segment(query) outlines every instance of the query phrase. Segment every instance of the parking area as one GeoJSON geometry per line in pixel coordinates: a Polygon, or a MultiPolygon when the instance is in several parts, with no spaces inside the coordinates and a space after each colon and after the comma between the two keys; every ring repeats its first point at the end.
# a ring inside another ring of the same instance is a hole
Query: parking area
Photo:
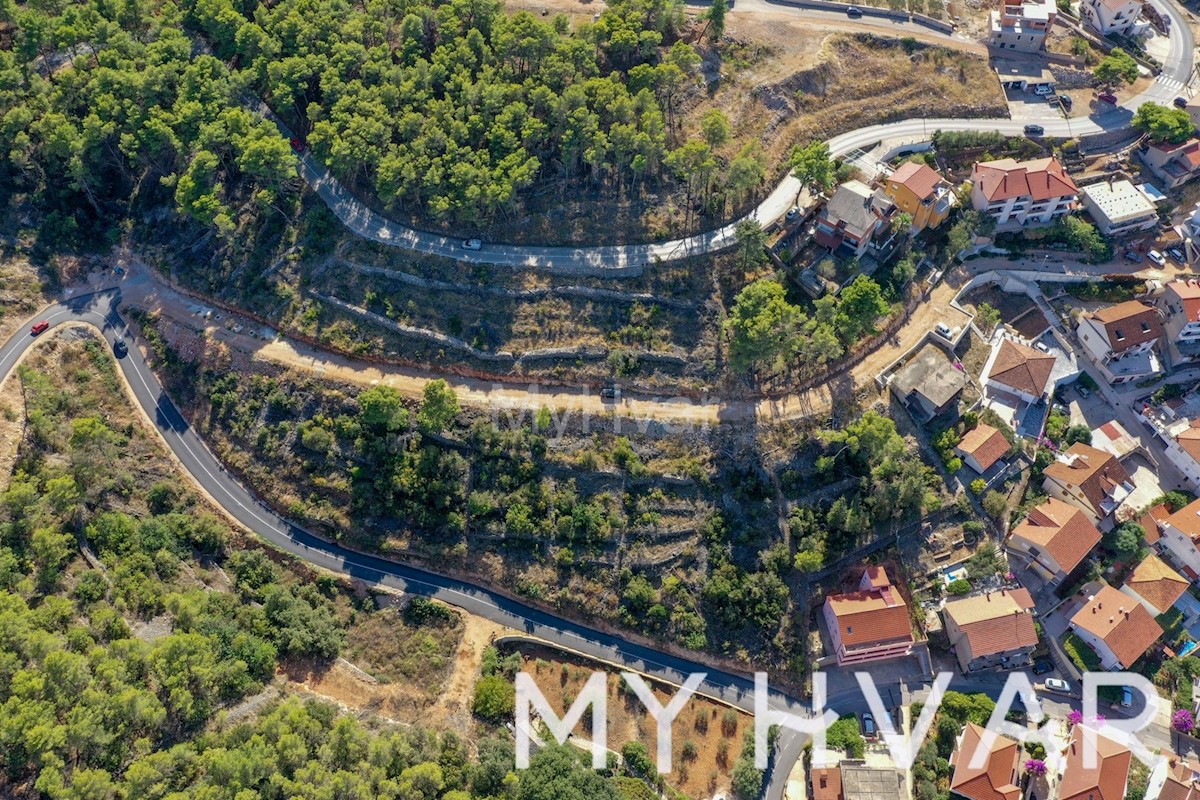
{"type": "Polygon", "coordinates": [[[1063,116],[1057,105],[1050,104],[1044,96],[1040,96],[1028,91],[1008,89],[1005,93],[1011,119],[1034,123],[1057,120],[1063,116]]]}

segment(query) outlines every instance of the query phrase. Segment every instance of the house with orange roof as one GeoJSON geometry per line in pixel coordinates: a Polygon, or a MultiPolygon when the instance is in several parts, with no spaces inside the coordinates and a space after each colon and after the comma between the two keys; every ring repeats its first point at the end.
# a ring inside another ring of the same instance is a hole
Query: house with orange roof
{"type": "Polygon", "coordinates": [[[1194,581],[1200,580],[1200,500],[1196,500],[1173,513],[1159,523],[1162,534],[1158,544],[1159,551],[1179,565],[1185,575],[1194,581]]]}
{"type": "Polygon", "coordinates": [[[994,342],[981,376],[981,381],[986,395],[998,393],[1026,403],[1036,403],[1043,399],[1052,388],[1051,379],[1057,360],[1055,356],[1007,336],[1000,336],[994,342]]]}
{"type": "Polygon", "coordinates": [[[1132,493],[1134,487],[1124,467],[1112,454],[1078,441],[1056,457],[1055,461],[1043,470],[1043,489],[1051,496],[1082,509],[1091,516],[1102,530],[1110,529],[1114,524],[1116,511],[1132,493]]]}
{"type": "Polygon", "coordinates": [[[1019,162],[1009,158],[975,164],[972,173],[972,204],[975,209],[993,216],[998,225],[1028,225],[1047,224],[1069,213],[1076,207],[1079,189],[1059,161],[1053,156],[1029,161],[1019,162]]]}
{"type": "Polygon", "coordinates": [[[1156,308],[1136,300],[1130,300],[1082,316],[1077,327],[1079,339],[1107,380],[1114,384],[1126,383],[1158,374],[1163,370],[1155,350],[1164,331],[1156,308]]]}
{"type": "MultiPolygon", "coordinates": [[[[1148,800],[1200,800],[1200,763],[1194,758],[1184,758],[1169,751],[1164,754],[1167,760],[1165,766],[1162,785],[1156,799],[1147,795],[1148,800]]],[[[1152,775],[1151,786],[1155,782],[1152,775]]]]}
{"type": "Polygon", "coordinates": [[[1058,788],[1058,800],[1124,800],[1133,755],[1128,747],[1098,733],[1086,735],[1081,724],[1073,727],[1064,757],[1062,773],[1058,788]],[[1085,748],[1094,747],[1093,758],[1086,758],[1085,748]]]}
{"type": "Polygon", "coordinates": [[[1160,503],[1150,508],[1139,518],[1138,522],[1143,531],[1143,541],[1151,547],[1155,547],[1161,539],[1162,534],[1161,525],[1171,513],[1169,508],[1164,504],[1160,503]]]}
{"type": "Polygon", "coordinates": [[[1006,541],[1007,549],[1028,559],[1035,572],[1054,584],[1060,583],[1077,568],[1102,539],[1101,534],[1085,511],[1052,497],[1033,509],[1014,529],[1006,541]]]}
{"type": "Polygon", "coordinates": [[[1158,300],[1158,306],[1163,318],[1164,339],[1168,360],[1174,367],[1200,360],[1200,281],[1189,279],[1172,281],[1165,284],[1163,293],[1158,300]]]}
{"type": "Polygon", "coordinates": [[[912,231],[919,231],[929,228],[937,228],[947,219],[955,199],[951,185],[939,172],[924,163],[909,160],[899,167],[885,180],[884,190],[902,212],[908,213],[912,218],[912,231]]]}
{"type": "Polygon", "coordinates": [[[1115,588],[1106,585],[1071,617],[1069,627],[1097,653],[1104,670],[1127,669],[1148,652],[1163,633],[1161,627],[1143,605],[1115,588]]]}
{"type": "Polygon", "coordinates": [[[1140,151],[1140,157],[1150,171],[1158,180],[1162,189],[1167,190],[1178,187],[1200,173],[1200,139],[1192,138],[1182,143],[1176,144],[1168,142],[1151,143],[1140,151]]]}
{"type": "Polygon", "coordinates": [[[999,590],[947,602],[943,609],[946,633],[963,672],[969,673],[992,668],[1012,669],[1027,666],[1038,639],[1033,617],[1034,602],[1029,592],[1024,587],[1010,590],[999,590]]]}
{"type": "Polygon", "coordinates": [[[1120,591],[1141,603],[1151,615],[1157,617],[1171,609],[1188,590],[1189,580],[1176,571],[1157,555],[1152,554],[1137,565],[1125,582],[1120,591]]]}
{"type": "Polygon", "coordinates": [[[904,656],[909,653],[915,640],[913,634],[909,607],[882,567],[870,567],[863,574],[855,591],[827,596],[823,608],[823,617],[832,650],[839,665],[861,663],[904,656]]]}
{"type": "Polygon", "coordinates": [[[982,422],[966,433],[955,448],[955,452],[972,470],[981,475],[985,473],[1001,460],[1013,448],[1008,439],[1001,430],[982,422]]]}
{"type": "Polygon", "coordinates": [[[950,782],[951,795],[971,800],[1018,800],[1021,796],[1019,768],[1020,746],[1015,740],[988,731],[973,722],[968,722],[959,736],[950,760],[953,771],[950,782]],[[976,756],[980,749],[986,751],[986,760],[978,767],[974,766],[979,760],[976,756]]]}
{"type": "Polygon", "coordinates": [[[1091,28],[1103,36],[1113,35],[1133,37],[1141,35],[1147,31],[1151,23],[1143,16],[1144,0],[1082,0],[1080,7],[1081,15],[1091,28]]]}

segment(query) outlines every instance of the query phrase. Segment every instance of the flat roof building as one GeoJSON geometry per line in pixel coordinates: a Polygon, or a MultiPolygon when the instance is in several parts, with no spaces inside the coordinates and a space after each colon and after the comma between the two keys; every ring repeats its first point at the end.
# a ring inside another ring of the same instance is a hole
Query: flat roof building
{"type": "Polygon", "coordinates": [[[1080,189],[1082,202],[1102,233],[1113,236],[1151,229],[1158,223],[1158,213],[1154,202],[1140,186],[1135,186],[1131,181],[1123,179],[1096,183],[1080,189]]]}

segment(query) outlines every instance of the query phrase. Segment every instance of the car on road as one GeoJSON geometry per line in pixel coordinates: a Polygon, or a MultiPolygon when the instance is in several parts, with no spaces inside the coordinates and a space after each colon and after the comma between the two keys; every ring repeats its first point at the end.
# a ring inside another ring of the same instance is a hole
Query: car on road
{"type": "Polygon", "coordinates": [[[1026,136],[1044,136],[1044,130],[1043,126],[1034,124],[1029,124],[1024,126],[1023,131],[1026,136]]]}
{"type": "Polygon", "coordinates": [[[298,137],[291,137],[289,143],[293,151],[298,154],[302,154],[307,150],[307,145],[305,141],[298,137]]]}
{"type": "Polygon", "coordinates": [[[1077,384],[1076,389],[1080,396],[1086,399],[1091,396],[1091,391],[1085,386],[1081,384],[1077,384]]]}
{"type": "Polygon", "coordinates": [[[621,396],[621,391],[619,386],[613,385],[609,385],[601,388],[600,393],[602,400],[613,402],[619,401],[621,396]]]}
{"type": "Polygon", "coordinates": [[[114,355],[118,358],[123,358],[128,352],[128,348],[124,339],[119,338],[113,341],[113,349],[114,355]]]}
{"type": "Polygon", "coordinates": [[[1139,263],[1145,259],[1141,254],[1134,250],[1130,249],[1125,252],[1124,257],[1127,260],[1134,263],[1139,263]]]}
{"type": "Polygon", "coordinates": [[[1121,687],[1122,695],[1120,705],[1125,708],[1131,708],[1133,705],[1133,697],[1131,688],[1127,686],[1121,687]]]}
{"type": "Polygon", "coordinates": [[[1183,263],[1185,259],[1183,251],[1177,247],[1172,247],[1167,250],[1167,254],[1176,261],[1183,263]]]}
{"type": "Polygon", "coordinates": [[[1033,666],[1033,673],[1036,675],[1044,675],[1054,670],[1053,663],[1048,659],[1038,659],[1033,666]]]}
{"type": "Polygon", "coordinates": [[[1045,682],[1045,687],[1046,691],[1056,692],[1063,694],[1071,694],[1070,684],[1065,680],[1057,678],[1048,678],[1045,682]]]}
{"type": "Polygon", "coordinates": [[[877,734],[877,730],[873,716],[869,711],[862,714],[862,732],[864,737],[868,739],[874,739],[877,734]]]}
{"type": "Polygon", "coordinates": [[[45,320],[35,323],[30,330],[32,336],[37,336],[46,331],[49,327],[49,322],[45,320]]]}
{"type": "Polygon", "coordinates": [[[477,251],[481,250],[482,246],[482,241],[477,238],[473,238],[469,239],[463,240],[461,247],[466,250],[477,251]]]}
{"type": "Polygon", "coordinates": [[[1188,104],[1187,98],[1180,96],[1176,96],[1173,101],[1174,106],[1179,109],[1186,109],[1188,104]]]}
{"type": "Polygon", "coordinates": [[[862,16],[862,12],[860,8],[856,6],[852,5],[847,7],[845,12],[847,16],[853,18],[857,18],[862,16]]]}
{"type": "Polygon", "coordinates": [[[1118,99],[1115,94],[1108,92],[1102,92],[1097,95],[1097,99],[1103,102],[1115,105],[1118,103],[1118,99]]]}
{"type": "Polygon", "coordinates": [[[1059,102],[1065,109],[1070,110],[1073,105],[1073,100],[1069,95],[1063,94],[1057,96],[1059,102]]]}
{"type": "Polygon", "coordinates": [[[1166,260],[1162,253],[1156,250],[1151,250],[1146,254],[1150,261],[1159,266],[1165,266],[1166,260]]]}

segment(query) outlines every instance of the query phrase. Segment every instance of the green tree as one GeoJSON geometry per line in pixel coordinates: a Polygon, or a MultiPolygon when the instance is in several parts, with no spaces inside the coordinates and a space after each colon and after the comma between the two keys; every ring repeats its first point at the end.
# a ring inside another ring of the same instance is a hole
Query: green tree
{"type": "Polygon", "coordinates": [[[493,722],[500,722],[511,719],[515,708],[515,688],[511,681],[500,675],[484,676],[477,682],[472,703],[472,710],[476,715],[493,722]]]}
{"type": "Polygon", "coordinates": [[[800,310],[787,301],[783,285],[772,279],[761,279],[745,287],[737,296],[726,323],[726,331],[730,338],[729,351],[731,364],[740,371],[749,371],[764,363],[776,368],[782,366],[793,352],[796,334],[802,316],[800,310]]]}
{"type": "Polygon", "coordinates": [[[796,145],[790,153],[788,164],[793,174],[803,186],[814,192],[822,192],[832,188],[835,178],[835,168],[828,145],[823,142],[813,142],[804,146],[796,145]]]}
{"type": "Polygon", "coordinates": [[[860,274],[852,283],[842,289],[837,308],[836,326],[843,341],[849,344],[858,340],[865,334],[873,332],[875,322],[889,311],[889,306],[883,296],[880,286],[873,279],[860,274]]]}
{"type": "Polygon", "coordinates": [[[727,11],[727,0],[713,0],[713,1],[706,15],[709,34],[712,40],[716,41],[723,37],[725,26],[725,19],[727,11]]]}
{"type": "Polygon", "coordinates": [[[420,426],[424,430],[435,433],[439,433],[446,429],[456,418],[460,410],[456,394],[443,379],[436,379],[426,384],[423,395],[423,400],[418,417],[420,426]]]}
{"type": "Polygon", "coordinates": [[[1132,122],[1133,126],[1149,136],[1154,142],[1180,143],[1192,136],[1195,128],[1187,111],[1168,107],[1149,101],[1138,107],[1134,114],[1132,122]]]}
{"type": "Polygon", "coordinates": [[[1104,541],[1105,547],[1110,550],[1117,559],[1128,564],[1137,558],[1141,549],[1141,544],[1144,533],[1138,523],[1133,520],[1122,524],[1105,534],[1104,541]]]}
{"type": "Polygon", "coordinates": [[[731,126],[729,120],[723,111],[717,108],[711,108],[702,115],[700,120],[701,136],[711,149],[715,150],[721,147],[729,140],[731,133],[731,126]]]}
{"type": "Polygon", "coordinates": [[[1119,83],[1133,83],[1138,77],[1138,64],[1126,51],[1119,47],[1114,47],[1112,51],[1100,61],[1094,71],[1095,78],[1103,85],[1113,86],[1119,83]]]}
{"type": "Polygon", "coordinates": [[[757,220],[746,219],[739,222],[734,230],[738,244],[738,252],[739,262],[743,269],[751,269],[761,265],[768,259],[765,251],[767,238],[764,230],[757,220]]]}
{"type": "Polygon", "coordinates": [[[985,302],[981,302],[977,308],[976,312],[975,321],[978,326],[985,334],[990,335],[1000,322],[1000,312],[989,304],[985,302]]]}

